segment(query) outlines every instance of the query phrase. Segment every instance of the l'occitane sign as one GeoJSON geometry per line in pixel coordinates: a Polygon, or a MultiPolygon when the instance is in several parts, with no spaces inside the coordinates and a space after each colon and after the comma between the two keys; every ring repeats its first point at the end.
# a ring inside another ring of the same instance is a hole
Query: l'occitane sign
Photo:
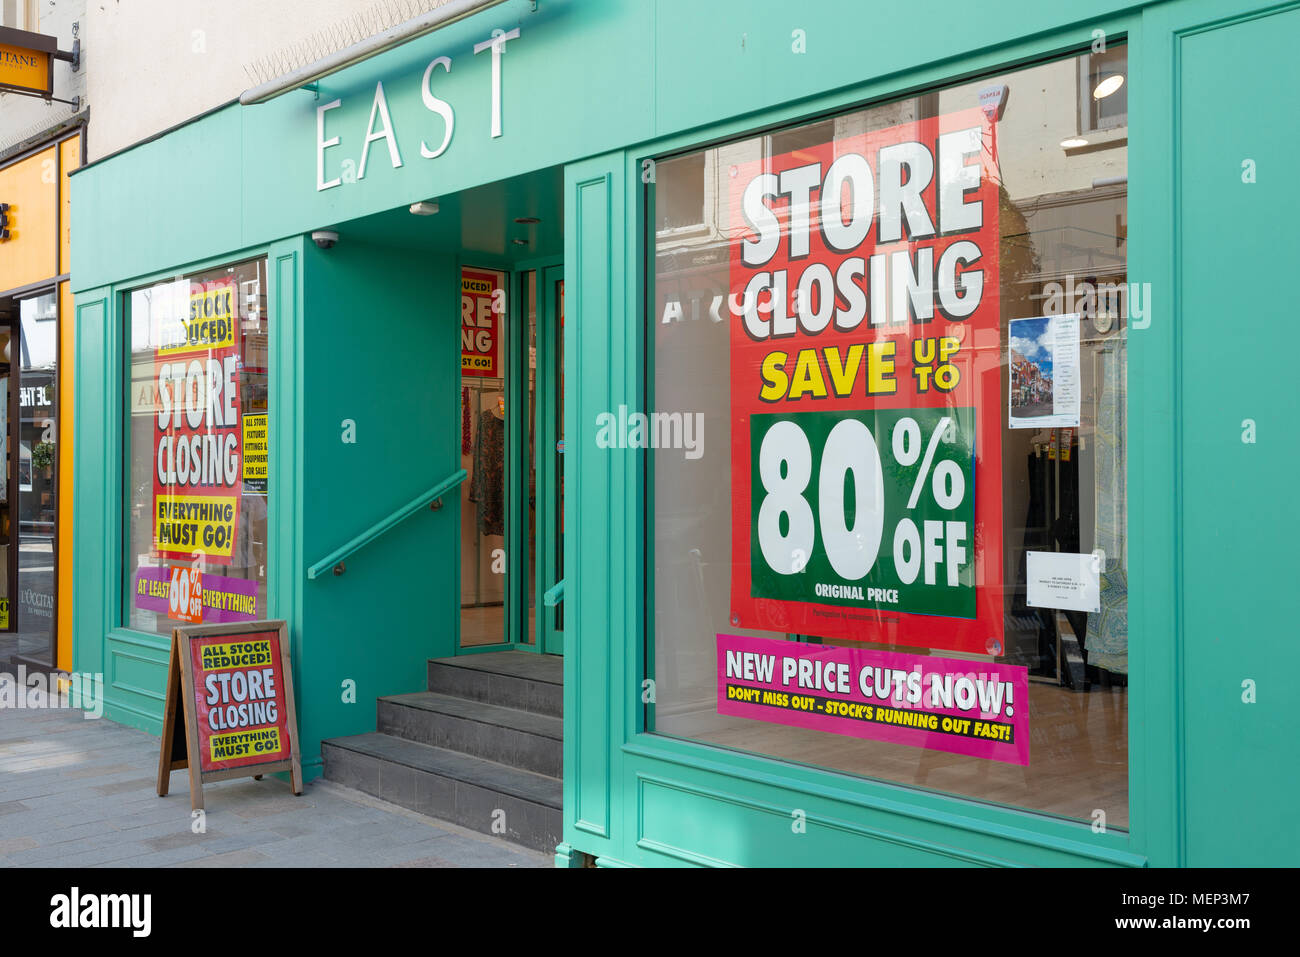
{"type": "MultiPolygon", "coordinates": [[[[52,94],[51,53],[45,51],[3,42],[6,37],[0,37],[0,89],[10,89],[23,92],[31,92],[47,95],[52,94]]],[[[10,33],[17,31],[4,31],[10,33]]]]}

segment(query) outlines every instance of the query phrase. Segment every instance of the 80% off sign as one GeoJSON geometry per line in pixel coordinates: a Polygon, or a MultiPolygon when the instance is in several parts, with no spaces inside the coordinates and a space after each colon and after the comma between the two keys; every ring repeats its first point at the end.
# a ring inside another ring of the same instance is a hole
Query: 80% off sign
{"type": "Polygon", "coordinates": [[[972,530],[974,526],[973,463],[974,410],[966,407],[755,414],[751,418],[752,593],[755,597],[897,610],[901,612],[968,618],[975,618],[972,530]]]}

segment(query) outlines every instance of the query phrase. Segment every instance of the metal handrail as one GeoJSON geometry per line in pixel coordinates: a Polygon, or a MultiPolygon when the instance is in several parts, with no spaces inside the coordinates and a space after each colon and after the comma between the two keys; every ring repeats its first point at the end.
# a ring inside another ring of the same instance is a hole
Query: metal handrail
{"type": "Polygon", "coordinates": [[[442,496],[469,477],[466,469],[461,469],[375,524],[309,568],[307,574],[308,579],[314,580],[326,571],[332,569],[335,575],[341,575],[345,571],[344,560],[427,505],[435,509],[440,508],[442,496]]]}
{"type": "Polygon", "coordinates": [[[543,594],[543,603],[545,607],[554,607],[564,600],[565,586],[565,579],[562,578],[554,585],[543,594]]]}

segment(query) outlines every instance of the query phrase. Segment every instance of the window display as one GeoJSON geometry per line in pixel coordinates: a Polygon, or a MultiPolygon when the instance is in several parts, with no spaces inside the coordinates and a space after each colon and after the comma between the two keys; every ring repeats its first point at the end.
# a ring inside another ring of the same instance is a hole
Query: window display
{"type": "Polygon", "coordinates": [[[130,393],[126,427],[129,458],[126,625],[140,630],[166,634],[177,621],[215,623],[266,618],[266,575],[269,415],[267,385],[266,262],[260,259],[132,291],[130,298],[130,393]]]}
{"type": "MultiPolygon", "coordinates": [[[[646,199],[655,237],[648,316],[653,358],[648,407],[653,421],[695,421],[696,448],[651,442],[653,701],[646,729],[825,768],[1083,819],[1127,826],[1125,339],[1130,302],[1126,269],[1126,138],[1115,134],[1127,112],[1077,108],[1092,70],[1083,55],[660,160],[646,199]],[[1107,116],[1107,138],[1094,149],[1079,149],[1084,119],[1107,116]]],[[[1107,54],[1106,74],[1125,72],[1122,47],[1107,54]]]]}

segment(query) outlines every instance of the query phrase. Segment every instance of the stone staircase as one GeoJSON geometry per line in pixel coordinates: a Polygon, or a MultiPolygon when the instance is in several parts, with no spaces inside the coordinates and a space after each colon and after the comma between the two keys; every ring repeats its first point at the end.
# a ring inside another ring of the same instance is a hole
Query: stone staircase
{"type": "Polygon", "coordinates": [[[322,741],[325,778],[406,808],[543,851],[552,851],[562,841],[562,658],[510,650],[428,661],[428,690],[377,699],[377,732],[322,741]]]}

